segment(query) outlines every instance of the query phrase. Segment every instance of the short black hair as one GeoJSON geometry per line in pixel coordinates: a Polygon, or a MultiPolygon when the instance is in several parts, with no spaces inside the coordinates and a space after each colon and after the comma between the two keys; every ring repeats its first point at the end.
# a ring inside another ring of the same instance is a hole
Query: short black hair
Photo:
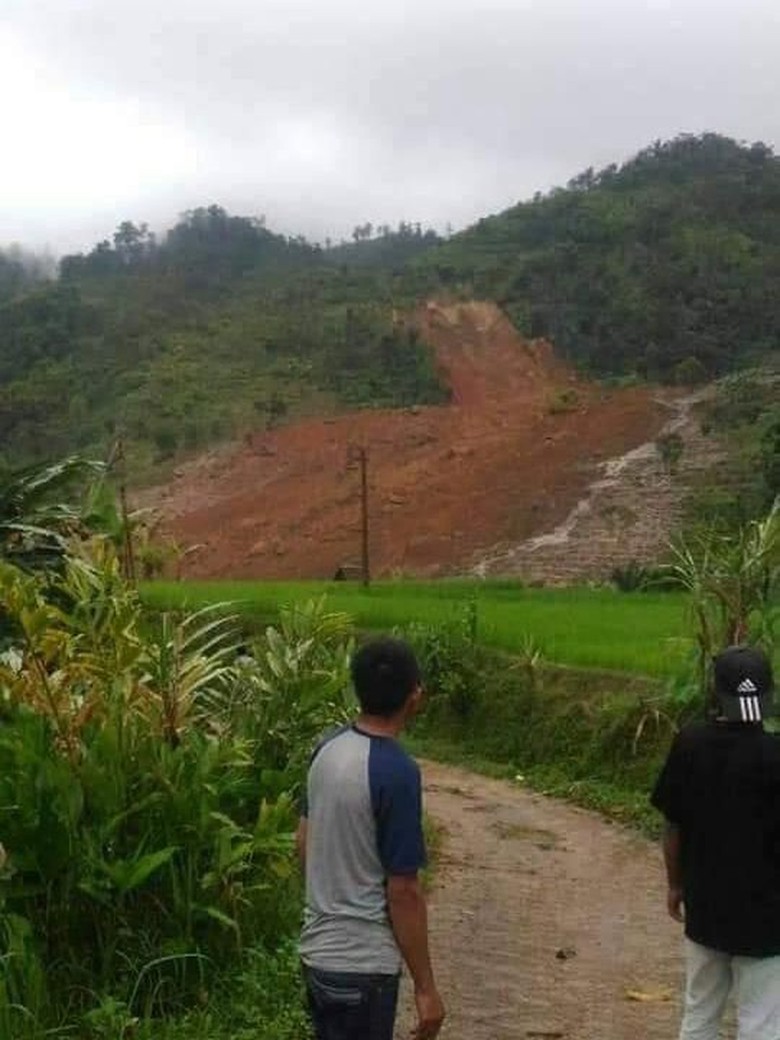
{"type": "Polygon", "coordinates": [[[421,683],[421,673],[416,657],[410,646],[402,640],[389,637],[380,637],[364,643],[353,656],[351,663],[351,675],[361,709],[367,714],[383,717],[393,716],[402,708],[408,698],[421,683]]]}

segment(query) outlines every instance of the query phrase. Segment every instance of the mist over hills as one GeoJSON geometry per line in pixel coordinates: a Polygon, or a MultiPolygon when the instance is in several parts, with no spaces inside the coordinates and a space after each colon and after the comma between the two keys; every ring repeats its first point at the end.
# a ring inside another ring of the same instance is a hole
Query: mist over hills
{"type": "Polygon", "coordinates": [[[582,172],[563,187],[485,219],[446,240],[416,224],[356,227],[352,243],[319,244],[275,234],[260,220],[230,215],[217,205],[190,211],[158,241],[143,224],[123,221],[114,236],[87,253],[62,258],[57,279],[42,280],[0,254],[0,425],[5,466],[54,457],[75,449],[103,453],[121,431],[135,475],[148,475],[164,462],[259,426],[351,407],[394,406],[447,400],[430,353],[401,315],[425,297],[496,299],[523,335],[550,338],[562,355],[594,375],[695,382],[725,373],[777,352],[780,336],[780,160],[764,144],[744,145],[714,133],[653,144],[623,166],[582,172]]]}

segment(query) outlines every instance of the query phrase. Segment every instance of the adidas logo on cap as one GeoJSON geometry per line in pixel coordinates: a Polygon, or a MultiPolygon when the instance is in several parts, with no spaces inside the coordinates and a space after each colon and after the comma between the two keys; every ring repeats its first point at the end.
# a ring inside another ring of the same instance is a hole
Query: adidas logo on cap
{"type": "Polygon", "coordinates": [[[771,695],[774,688],[771,663],[766,653],[761,648],[745,646],[731,646],[720,652],[713,660],[714,691],[726,718],[735,721],[750,723],[760,722],[771,709],[771,695]]]}
{"type": "Polygon", "coordinates": [[[737,686],[737,691],[740,695],[739,700],[741,716],[743,722],[757,722],[761,720],[762,716],[759,700],[757,696],[749,696],[758,693],[758,688],[750,678],[746,677],[737,686]]]}

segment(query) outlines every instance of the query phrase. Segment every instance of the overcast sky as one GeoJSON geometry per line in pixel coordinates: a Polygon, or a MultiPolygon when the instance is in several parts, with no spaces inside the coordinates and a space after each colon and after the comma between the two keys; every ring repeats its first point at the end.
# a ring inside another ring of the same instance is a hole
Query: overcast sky
{"type": "Polygon", "coordinates": [[[127,218],[164,230],[186,209],[216,201],[238,215],[265,215],[271,229],[318,239],[347,237],[355,223],[411,221],[458,228],[566,180],[584,168],[623,160],[656,138],[709,130],[780,146],[780,0],[0,0],[0,84],[3,116],[0,167],[0,245],[15,241],[60,252],[89,247],[127,218]]]}

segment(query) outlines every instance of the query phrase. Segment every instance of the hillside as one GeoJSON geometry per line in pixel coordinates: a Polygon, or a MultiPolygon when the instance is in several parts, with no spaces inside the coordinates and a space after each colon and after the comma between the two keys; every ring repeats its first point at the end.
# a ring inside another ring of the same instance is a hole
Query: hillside
{"type": "Polygon", "coordinates": [[[5,254],[0,276],[0,469],[77,451],[105,457],[121,436],[131,484],[157,484],[147,499],[161,506],[166,528],[183,546],[204,546],[186,562],[193,574],[327,577],[358,556],[358,484],[345,467],[348,444],[365,443],[370,451],[373,556],[376,573],[518,573],[531,580],[606,576],[615,564],[656,560],[674,527],[703,517],[732,524],[760,514],[779,491],[780,426],[774,382],[748,375],[752,366],[772,364],[780,342],[780,162],[770,149],[709,134],[654,144],[620,167],[582,173],[567,185],[484,220],[446,241],[417,224],[356,226],[352,242],[319,245],[270,231],[261,220],[230,215],[218,205],[191,210],[158,241],[145,225],[127,221],[87,254],[63,258],[57,280],[45,280],[45,267],[22,252],[5,254]],[[737,386],[681,413],[680,396],[730,373],[737,386]],[[682,476],[672,481],[654,444],[659,436],[678,438],[682,476]],[[659,392],[659,384],[679,384],[679,393],[659,392]]]}
{"type": "MultiPolygon", "coordinates": [[[[356,406],[398,406],[444,400],[428,350],[393,324],[393,275],[368,264],[351,267],[335,259],[358,246],[334,248],[328,260],[317,246],[271,233],[259,222],[230,215],[217,206],[187,213],[159,244],[142,224],[122,223],[111,242],[100,243],[87,255],[64,258],[59,279],[0,301],[0,429],[6,465],[31,462],[77,450],[105,455],[118,433],[124,438],[132,477],[142,480],[166,471],[173,460],[264,425],[356,406]]],[[[384,232],[380,245],[388,256],[417,254],[430,241],[406,225],[396,233],[384,232]]]]}
{"type": "Polygon", "coordinates": [[[158,479],[183,458],[264,427],[358,407],[397,407],[444,402],[447,392],[437,379],[428,346],[392,319],[424,299],[495,299],[526,338],[545,338],[581,372],[696,383],[777,352],[780,323],[780,160],[764,145],[745,146],[710,133],[653,145],[620,167],[582,173],[564,187],[486,219],[446,241],[415,224],[357,226],[351,243],[319,245],[273,233],[260,220],[230,215],[217,205],[190,211],[158,241],[144,224],[128,221],[87,254],[63,258],[58,281],[41,281],[43,269],[22,256],[8,253],[0,265],[0,465],[20,465],[77,450],[105,455],[118,434],[123,435],[132,479],[158,479]]]}
{"type": "Polygon", "coordinates": [[[780,348],[780,160],[764,144],[745,146],[712,133],[654,144],[623,165],[585,171],[562,188],[487,218],[414,264],[445,285],[466,287],[469,292],[499,301],[523,334],[548,337],[571,362],[600,374],[635,374],[647,379],[682,380],[711,378],[780,348]]]}
{"type": "Polygon", "coordinates": [[[604,390],[557,360],[548,342],[523,340],[493,303],[429,304],[420,308],[413,321],[421,337],[434,346],[442,375],[451,389],[451,404],[394,411],[364,411],[323,420],[310,420],[255,435],[230,451],[213,453],[180,468],[170,485],[143,493],[138,502],[158,507],[163,529],[184,547],[199,546],[185,557],[184,574],[202,577],[332,577],[339,566],[357,561],[360,555],[360,478],[347,464],[350,445],[365,445],[369,458],[370,547],[375,574],[441,574],[463,572],[496,543],[516,543],[559,522],[576,505],[604,461],[655,437],[669,413],[648,388],[604,390]]]}

